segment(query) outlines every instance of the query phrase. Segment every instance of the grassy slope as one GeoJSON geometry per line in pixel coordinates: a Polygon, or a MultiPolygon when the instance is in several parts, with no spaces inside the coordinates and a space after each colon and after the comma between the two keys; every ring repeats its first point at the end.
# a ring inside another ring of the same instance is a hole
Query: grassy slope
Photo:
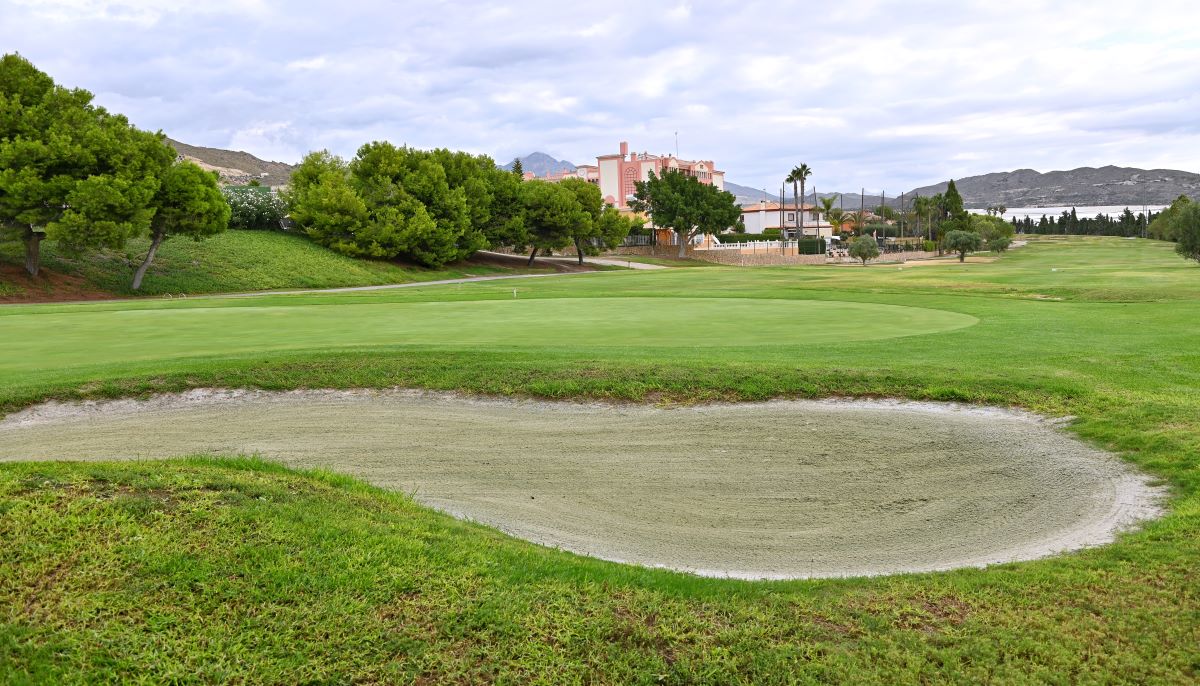
{"type": "MultiPolygon", "coordinates": [[[[43,243],[43,267],[56,272],[82,277],[95,289],[121,295],[194,294],[300,288],[318,288],[390,284],[513,272],[507,269],[477,265],[454,265],[435,270],[382,261],[354,259],[337,254],[299,236],[275,232],[230,231],[202,242],[176,239],[167,241],[161,248],[139,292],[129,291],[129,283],[148,246],[146,239],[132,240],[124,250],[79,257],[64,254],[51,242],[43,243]]],[[[0,243],[0,261],[17,263],[23,258],[19,242],[0,243]]],[[[15,289],[15,285],[0,283],[0,297],[15,289]]]]}
{"type": "MultiPolygon", "coordinates": [[[[1073,428],[1085,438],[1123,453],[1173,486],[1171,515],[1110,546],[1043,561],[948,573],[854,580],[757,584],[707,580],[580,559],[531,546],[414,506],[402,498],[322,475],[296,475],[265,465],[197,462],[147,465],[19,465],[0,468],[0,540],[18,542],[0,562],[0,657],[23,673],[221,680],[366,680],[419,675],[441,681],[573,681],[711,683],[807,680],[1188,683],[1200,674],[1200,355],[1200,271],[1171,255],[1169,246],[1137,241],[1074,241],[1027,247],[995,263],[912,268],[722,269],[592,275],[523,283],[522,297],[682,296],[836,299],[942,308],[979,317],[979,325],[929,336],[817,346],[754,346],[750,336],[718,346],[609,348],[589,339],[572,346],[542,344],[534,329],[527,344],[499,349],[403,344],[350,351],[302,351],[97,365],[6,376],[0,384],[0,406],[11,409],[45,396],[98,397],[216,384],[269,387],[411,385],[490,392],[688,400],[847,393],[1012,403],[1080,417],[1073,428]]],[[[421,302],[511,297],[511,288],[477,283],[469,287],[341,296],[269,296],[249,302],[203,301],[5,308],[2,314],[169,308],[421,302]]]]}

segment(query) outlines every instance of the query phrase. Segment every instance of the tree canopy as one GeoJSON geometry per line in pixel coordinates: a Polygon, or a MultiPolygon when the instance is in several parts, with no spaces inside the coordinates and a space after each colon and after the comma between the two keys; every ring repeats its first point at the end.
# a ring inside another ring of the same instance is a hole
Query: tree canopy
{"type": "Polygon", "coordinates": [[[17,232],[26,245],[26,271],[35,276],[39,269],[39,243],[45,238],[53,238],[68,249],[77,250],[122,246],[130,238],[147,231],[155,212],[154,203],[161,179],[176,157],[161,135],[138,130],[127,119],[92,104],[92,94],[84,90],[63,88],[18,54],[0,56],[0,226],[9,232],[17,232]]]}
{"type": "Polygon", "coordinates": [[[868,260],[876,258],[881,254],[876,239],[870,236],[862,235],[851,239],[848,251],[851,257],[862,260],[864,267],[868,260]]]}
{"type": "Polygon", "coordinates": [[[349,164],[325,151],[309,153],[295,171],[287,197],[294,219],[316,242],[348,255],[381,258],[404,258],[432,268],[466,258],[487,243],[487,233],[503,233],[517,210],[516,195],[509,190],[502,197],[506,204],[498,207],[496,186],[518,182],[509,174],[497,169],[490,158],[445,150],[421,151],[381,141],[363,145],[349,164]]]}
{"type": "Polygon", "coordinates": [[[685,257],[687,247],[696,235],[719,233],[736,225],[742,214],[732,194],[700,182],[695,178],[678,171],[667,170],[660,177],[651,172],[648,181],[637,181],[634,200],[629,204],[633,210],[648,214],[652,223],[656,226],[674,231],[679,241],[679,257],[685,257]]]}
{"type": "Polygon", "coordinates": [[[1181,195],[1151,221],[1147,227],[1147,234],[1151,237],[1161,240],[1174,241],[1178,239],[1178,224],[1177,219],[1192,203],[1189,197],[1185,195],[1181,195]]]}
{"type": "Polygon", "coordinates": [[[1190,203],[1179,211],[1174,220],[1176,239],[1176,252],[1184,258],[1200,262],[1200,204],[1190,203]]]}
{"type": "Polygon", "coordinates": [[[947,250],[958,253],[960,262],[965,261],[965,257],[968,252],[972,252],[980,250],[983,246],[983,240],[979,234],[972,231],[955,230],[951,230],[944,236],[944,245],[947,250]]]}
{"type": "Polygon", "coordinates": [[[584,254],[597,254],[601,246],[611,248],[618,247],[636,223],[632,218],[624,216],[616,209],[605,205],[598,186],[581,178],[575,177],[564,179],[560,184],[572,192],[580,206],[588,214],[588,220],[578,225],[572,232],[571,237],[576,248],[579,263],[582,264],[584,254]]]}
{"type": "Polygon", "coordinates": [[[131,287],[134,291],[139,289],[145,274],[162,242],[172,236],[185,236],[197,241],[221,233],[227,229],[231,213],[230,208],[217,184],[216,172],[207,172],[190,161],[178,161],[164,173],[153,202],[154,214],[150,224],[151,243],[145,258],[135,273],[131,287]]]}
{"type": "Polygon", "coordinates": [[[580,203],[575,193],[570,187],[562,184],[535,180],[521,184],[524,220],[527,230],[527,245],[533,248],[529,258],[531,265],[539,250],[550,251],[563,248],[570,244],[574,236],[585,230],[592,218],[580,203]]]}

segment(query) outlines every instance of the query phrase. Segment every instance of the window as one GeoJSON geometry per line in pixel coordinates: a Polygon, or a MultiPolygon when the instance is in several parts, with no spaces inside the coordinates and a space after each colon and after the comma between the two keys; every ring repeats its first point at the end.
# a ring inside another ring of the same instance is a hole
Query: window
{"type": "Polygon", "coordinates": [[[787,221],[795,221],[795,213],[790,212],[788,213],[787,214],[787,221]]]}
{"type": "Polygon", "coordinates": [[[627,198],[636,194],[636,190],[635,183],[637,179],[637,170],[632,167],[626,169],[624,173],[625,177],[623,187],[623,195],[627,198]]]}

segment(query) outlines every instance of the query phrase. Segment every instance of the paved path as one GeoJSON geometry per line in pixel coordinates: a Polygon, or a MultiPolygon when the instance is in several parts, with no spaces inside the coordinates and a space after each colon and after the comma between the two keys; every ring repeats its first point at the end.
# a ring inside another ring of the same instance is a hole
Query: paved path
{"type": "MultiPolygon", "coordinates": [[[[624,267],[635,270],[656,270],[670,268],[662,265],[644,263],[613,257],[604,258],[596,257],[584,257],[584,264],[624,267]]],[[[568,262],[573,265],[577,265],[577,258],[573,257],[557,257],[553,258],[541,258],[547,262],[568,262]]]]}
{"type": "Polygon", "coordinates": [[[595,272],[557,272],[554,273],[483,276],[393,284],[347,287],[274,291],[264,291],[188,296],[189,297],[237,298],[270,295],[315,294],[387,290],[406,288],[466,283],[503,280],[566,276],[573,274],[597,273],[595,272]]]}

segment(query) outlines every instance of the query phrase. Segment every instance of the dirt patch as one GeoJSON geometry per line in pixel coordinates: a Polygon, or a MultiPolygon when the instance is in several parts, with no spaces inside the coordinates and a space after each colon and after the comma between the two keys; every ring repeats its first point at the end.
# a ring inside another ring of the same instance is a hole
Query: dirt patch
{"type": "MultiPolygon", "coordinates": [[[[911,260],[904,263],[905,267],[945,265],[957,265],[964,264],[955,256],[951,255],[946,257],[922,260],[911,260]]],[[[965,259],[965,263],[970,263],[974,264],[995,262],[997,257],[970,256],[965,259]]]]}
{"type": "Polygon", "coordinates": [[[1079,443],[1053,422],[1020,412],[954,405],[877,401],[782,401],[675,408],[482,399],[399,390],[395,391],[197,391],[140,401],[41,405],[0,421],[0,461],[63,459],[144,459],[196,453],[256,453],[296,466],[329,468],[414,495],[417,500],[454,515],[485,522],[521,538],[594,556],[715,576],[758,578],[822,577],[936,570],[1029,559],[1110,541],[1116,533],[1158,513],[1161,493],[1115,457],[1079,443]]]}
{"type": "Polygon", "coordinates": [[[112,293],[100,290],[89,284],[81,277],[57,273],[44,268],[40,269],[38,277],[30,277],[21,265],[0,263],[0,283],[17,288],[15,294],[0,290],[0,304],[31,303],[111,299],[115,297],[112,293]]]}

